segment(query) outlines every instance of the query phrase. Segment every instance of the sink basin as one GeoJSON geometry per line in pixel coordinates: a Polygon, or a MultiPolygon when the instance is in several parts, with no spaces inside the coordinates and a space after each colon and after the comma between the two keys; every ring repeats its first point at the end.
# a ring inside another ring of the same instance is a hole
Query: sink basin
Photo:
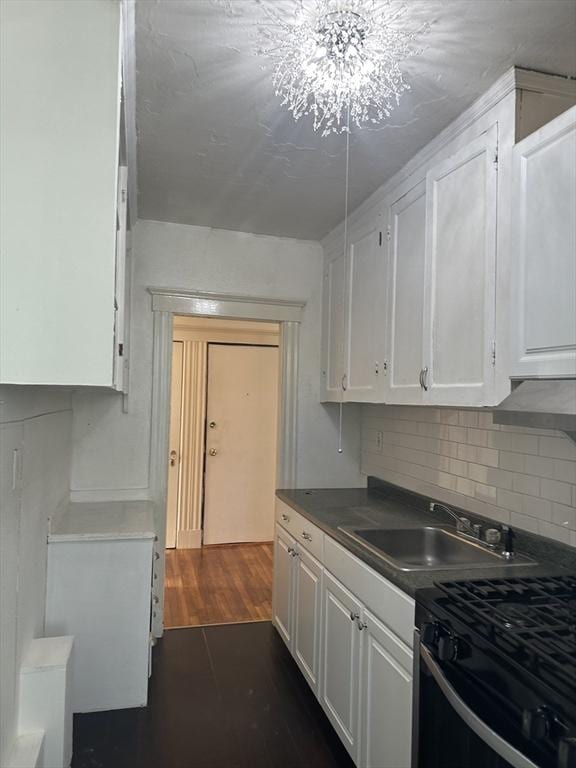
{"type": "Polygon", "coordinates": [[[435,570],[443,570],[478,567],[529,565],[536,565],[535,561],[518,554],[511,560],[506,559],[499,553],[442,528],[430,526],[426,527],[402,529],[384,529],[369,527],[341,526],[341,530],[372,553],[402,571],[435,570]]]}

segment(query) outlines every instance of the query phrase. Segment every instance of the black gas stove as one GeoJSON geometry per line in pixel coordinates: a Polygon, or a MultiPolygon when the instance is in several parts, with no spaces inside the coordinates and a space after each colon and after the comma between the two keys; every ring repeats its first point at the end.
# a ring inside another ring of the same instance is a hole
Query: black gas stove
{"type": "Polygon", "coordinates": [[[576,768],[576,574],[545,577],[513,577],[506,579],[483,579],[440,583],[433,589],[420,591],[417,596],[417,679],[416,683],[414,765],[420,768],[494,768],[576,768]]]}

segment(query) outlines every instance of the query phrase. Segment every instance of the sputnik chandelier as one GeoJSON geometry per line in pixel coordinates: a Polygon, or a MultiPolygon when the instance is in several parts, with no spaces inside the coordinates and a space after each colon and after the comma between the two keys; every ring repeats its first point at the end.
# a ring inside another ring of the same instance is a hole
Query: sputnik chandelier
{"type": "Polygon", "coordinates": [[[264,4],[270,23],[259,27],[265,40],[259,52],[270,59],[274,67],[273,82],[277,94],[296,120],[307,115],[312,115],[315,130],[320,130],[324,136],[334,133],[349,132],[351,123],[357,127],[379,123],[390,115],[405,90],[409,89],[399,65],[400,61],[416,53],[412,43],[417,33],[409,33],[399,28],[398,21],[405,11],[405,6],[392,6],[389,0],[299,0],[294,16],[288,20],[264,4]]]}

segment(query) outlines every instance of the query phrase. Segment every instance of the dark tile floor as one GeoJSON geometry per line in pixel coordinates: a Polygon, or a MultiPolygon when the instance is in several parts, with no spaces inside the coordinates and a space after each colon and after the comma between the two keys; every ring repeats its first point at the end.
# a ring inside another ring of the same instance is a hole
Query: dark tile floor
{"type": "Polygon", "coordinates": [[[80,715],[75,715],[73,768],[261,768],[352,768],[352,763],[287,650],[269,622],[192,628],[167,631],[154,651],[154,669],[147,708],[80,715]]]}

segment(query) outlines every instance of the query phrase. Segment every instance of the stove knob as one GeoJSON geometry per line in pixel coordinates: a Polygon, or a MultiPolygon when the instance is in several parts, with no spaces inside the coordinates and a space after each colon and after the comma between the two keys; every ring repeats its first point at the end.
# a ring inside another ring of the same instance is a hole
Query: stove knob
{"type": "Polygon", "coordinates": [[[437,637],[438,629],[437,625],[433,623],[423,623],[421,630],[421,640],[424,645],[429,646],[433,645],[435,642],[437,637]]]}
{"type": "Polygon", "coordinates": [[[524,710],[522,718],[522,731],[525,738],[532,740],[541,740],[547,737],[550,731],[551,721],[551,715],[545,707],[540,707],[535,709],[524,710]]]}
{"type": "Polygon", "coordinates": [[[455,661],[458,657],[458,639],[452,635],[447,634],[441,636],[438,642],[438,650],[437,654],[440,661],[455,661]]]}
{"type": "Polygon", "coordinates": [[[576,737],[569,737],[561,740],[558,749],[558,768],[576,768],[576,737]]]}

